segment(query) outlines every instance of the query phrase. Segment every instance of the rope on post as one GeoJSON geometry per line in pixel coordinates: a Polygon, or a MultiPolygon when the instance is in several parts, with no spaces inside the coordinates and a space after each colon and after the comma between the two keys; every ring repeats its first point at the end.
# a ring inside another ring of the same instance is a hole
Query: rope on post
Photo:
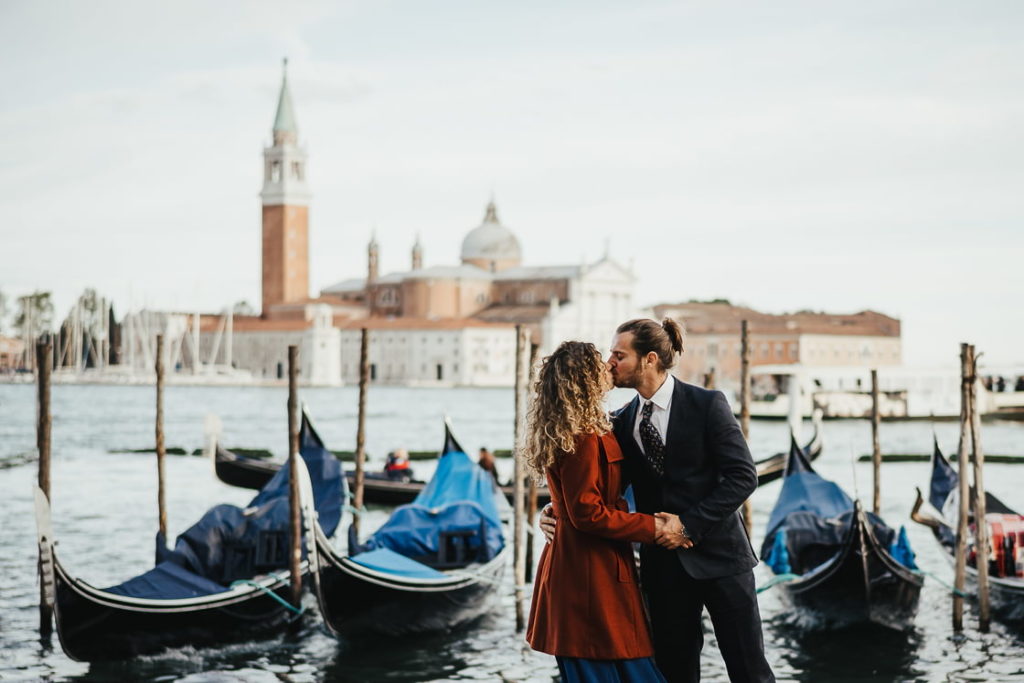
{"type": "Polygon", "coordinates": [[[915,574],[931,578],[948,590],[952,594],[961,598],[968,598],[973,597],[971,594],[957,588],[952,584],[946,581],[930,571],[918,569],[914,570],[910,570],[915,574]]]}
{"type": "Polygon", "coordinates": [[[756,593],[759,594],[779,584],[788,582],[800,578],[800,575],[790,573],[786,573],[774,577],[764,584],[756,589],[756,593]]]}
{"type": "Polygon", "coordinates": [[[296,607],[281,597],[271,589],[255,581],[247,579],[242,579],[231,582],[230,587],[234,587],[240,585],[247,585],[258,589],[298,616],[304,613],[305,606],[296,607]]]}

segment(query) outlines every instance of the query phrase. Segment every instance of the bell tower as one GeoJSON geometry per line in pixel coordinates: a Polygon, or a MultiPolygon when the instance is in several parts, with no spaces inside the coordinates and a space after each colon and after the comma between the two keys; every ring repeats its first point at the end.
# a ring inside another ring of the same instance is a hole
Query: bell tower
{"type": "Polygon", "coordinates": [[[264,180],[261,194],[262,208],[262,316],[267,317],[273,305],[302,302],[308,299],[309,287],[308,246],[308,209],[310,198],[306,177],[307,151],[298,145],[298,130],[287,79],[287,59],[284,59],[283,76],[272,133],[272,146],[264,148],[264,180]]]}

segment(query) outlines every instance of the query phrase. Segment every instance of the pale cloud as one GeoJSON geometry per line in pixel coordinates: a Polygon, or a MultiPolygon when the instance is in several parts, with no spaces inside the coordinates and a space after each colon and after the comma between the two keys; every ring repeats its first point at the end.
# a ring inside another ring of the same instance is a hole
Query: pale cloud
{"type": "Polygon", "coordinates": [[[428,263],[453,263],[463,235],[477,223],[493,190],[504,221],[518,232],[528,260],[539,263],[596,258],[610,237],[613,255],[638,267],[641,302],[722,296],[769,309],[881,310],[902,317],[908,361],[955,363],[958,341],[969,338],[1000,362],[1024,362],[1015,343],[1024,330],[1015,302],[1024,290],[1020,201],[1024,58],[1017,34],[1023,12],[1014,4],[976,3],[969,12],[930,3],[861,3],[824,8],[820,3],[518,3],[180,3],[164,6],[115,2],[85,5],[5,3],[0,13],[0,128],[0,202],[4,250],[29,256],[4,262],[0,289],[54,288],[60,308],[91,284],[117,297],[120,310],[146,303],[215,309],[239,299],[258,300],[260,153],[269,136],[283,56],[287,54],[301,137],[310,150],[312,273],[314,289],[363,272],[366,238],[376,224],[386,270],[406,268],[415,234],[422,234],[428,263]]]}

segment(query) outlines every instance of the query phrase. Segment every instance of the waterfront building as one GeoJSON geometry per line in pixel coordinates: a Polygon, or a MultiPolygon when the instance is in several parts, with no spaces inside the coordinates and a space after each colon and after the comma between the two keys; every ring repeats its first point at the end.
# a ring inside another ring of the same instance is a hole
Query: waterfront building
{"type": "Polygon", "coordinates": [[[25,366],[24,358],[25,345],[24,340],[12,337],[0,336],[0,372],[12,372],[25,366]]]}
{"type": "Polygon", "coordinates": [[[370,329],[371,381],[383,383],[493,386],[514,384],[514,326],[526,325],[543,355],[565,339],[593,341],[605,351],[617,323],[641,313],[633,307],[634,274],[605,256],[596,262],[567,265],[525,265],[519,237],[500,221],[494,198],[487,204],[482,222],[466,233],[456,264],[425,266],[425,248],[418,236],[411,249],[409,271],[380,273],[381,244],[375,233],[367,244],[365,276],[342,280],[323,289],[316,298],[309,297],[309,193],[306,171],[307,152],[301,143],[286,72],[279,93],[270,146],[264,149],[262,204],[261,314],[204,316],[189,324],[198,331],[195,343],[200,359],[218,355],[222,344],[230,346],[228,367],[249,371],[258,379],[279,380],[286,374],[286,351],[289,343],[302,346],[302,383],[324,385],[358,381],[359,329],[370,329]]]}

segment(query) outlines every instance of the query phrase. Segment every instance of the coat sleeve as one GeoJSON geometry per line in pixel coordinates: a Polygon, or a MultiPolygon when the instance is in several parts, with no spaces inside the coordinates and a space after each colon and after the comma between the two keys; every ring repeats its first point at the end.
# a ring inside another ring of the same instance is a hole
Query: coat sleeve
{"type": "Polygon", "coordinates": [[[730,515],[734,514],[757,487],[757,472],[745,439],[727,401],[721,392],[715,392],[709,406],[706,423],[705,448],[712,459],[719,478],[718,484],[699,504],[679,516],[688,534],[696,544],[710,528],[730,515]]]}
{"type": "Polygon", "coordinates": [[[600,463],[599,437],[590,435],[577,440],[576,453],[563,455],[559,464],[560,486],[568,522],[579,531],[612,539],[649,543],[654,543],[655,518],[650,515],[619,510],[602,497],[599,479],[601,470],[600,463]]]}

